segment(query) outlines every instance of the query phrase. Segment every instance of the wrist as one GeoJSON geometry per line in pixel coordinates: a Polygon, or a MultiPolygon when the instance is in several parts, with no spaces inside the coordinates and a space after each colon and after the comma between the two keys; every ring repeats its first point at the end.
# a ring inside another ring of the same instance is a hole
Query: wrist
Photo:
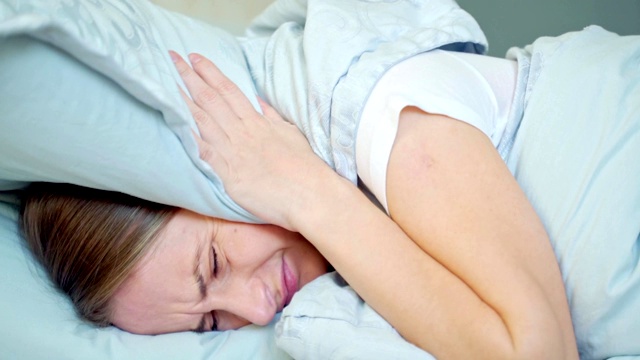
{"type": "Polygon", "coordinates": [[[304,234],[309,232],[313,232],[315,227],[322,226],[328,222],[333,218],[351,202],[351,194],[355,193],[359,191],[356,186],[338,174],[332,169],[323,163],[322,167],[309,176],[305,176],[304,187],[300,189],[296,195],[292,196],[293,200],[290,205],[287,219],[293,230],[304,234]]]}

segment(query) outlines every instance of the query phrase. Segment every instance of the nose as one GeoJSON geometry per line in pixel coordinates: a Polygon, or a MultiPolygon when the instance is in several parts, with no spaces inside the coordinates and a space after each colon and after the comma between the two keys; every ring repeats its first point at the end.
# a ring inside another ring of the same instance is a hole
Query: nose
{"type": "Polygon", "coordinates": [[[226,319],[219,319],[221,330],[231,329],[235,329],[251,323],[261,326],[265,326],[271,322],[275,316],[277,309],[275,297],[271,290],[264,282],[256,278],[243,281],[239,281],[232,287],[224,300],[224,310],[229,314],[226,319]]]}

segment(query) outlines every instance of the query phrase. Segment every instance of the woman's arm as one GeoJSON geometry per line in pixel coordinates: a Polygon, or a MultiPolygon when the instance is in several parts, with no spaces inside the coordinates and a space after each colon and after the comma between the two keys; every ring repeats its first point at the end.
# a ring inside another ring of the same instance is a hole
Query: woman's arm
{"type": "Polygon", "coordinates": [[[509,358],[561,358],[577,356],[559,272],[545,234],[536,217],[489,141],[476,130],[463,123],[410,110],[403,112],[397,140],[392,153],[388,173],[388,195],[392,221],[375,207],[350,183],[338,176],[314,155],[295,129],[288,127],[267,107],[266,117],[254,116],[246,98],[207,61],[201,59],[193,64],[202,80],[180,59],[177,65],[198,105],[190,104],[202,134],[201,154],[221,176],[228,192],[241,205],[268,221],[300,232],[311,241],[359,293],[370,304],[408,339],[438,357],[509,358]]]}
{"type": "MultiPolygon", "coordinates": [[[[465,123],[442,116],[427,114],[416,108],[406,108],[401,115],[398,132],[389,163],[387,189],[390,214],[408,236],[445,269],[458,278],[468,289],[452,296],[448,311],[456,311],[450,306],[456,303],[456,296],[466,300],[451,319],[444,312],[440,323],[450,325],[450,346],[461,345],[462,338],[454,333],[462,329],[479,334],[486,332],[487,338],[468,338],[469,342],[498,340],[496,350],[502,348],[509,358],[577,358],[577,352],[569,310],[558,265],[544,228],[528,201],[488,138],[477,129],[465,123]]],[[[439,329],[446,333],[447,325],[439,329]]],[[[437,346],[446,346],[442,341],[437,346]]]]}
{"type": "Polygon", "coordinates": [[[540,359],[578,358],[568,307],[558,267],[545,232],[536,215],[491,143],[483,133],[467,124],[443,116],[426,114],[415,108],[407,108],[401,115],[400,126],[389,164],[387,190],[392,222],[350,186],[344,185],[341,178],[317,177],[303,213],[314,215],[300,217],[295,227],[311,240],[365,300],[394,326],[405,338],[439,358],[540,359]]]}

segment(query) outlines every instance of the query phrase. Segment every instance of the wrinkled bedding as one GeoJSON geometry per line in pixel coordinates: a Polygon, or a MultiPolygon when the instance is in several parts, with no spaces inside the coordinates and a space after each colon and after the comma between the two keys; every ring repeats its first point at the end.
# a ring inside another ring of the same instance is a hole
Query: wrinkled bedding
{"type": "MultiPolygon", "coordinates": [[[[437,47],[483,53],[487,42],[474,20],[451,1],[278,0],[255,21],[245,37],[236,39],[215,28],[157,8],[144,1],[104,0],[0,0],[0,191],[16,190],[33,180],[67,182],[121,192],[234,220],[261,221],[231,202],[212,169],[199,160],[190,132],[194,124],[174,85],[180,82],[166,53],[170,48],[184,54],[194,50],[212,58],[256,104],[254,94],[264,97],[305,133],[317,153],[341,174],[355,182],[354,139],[360,108],[377,78],[392,65],[413,54],[437,47]]],[[[640,219],[640,40],[636,37],[620,37],[593,26],[581,32],[540,39],[524,49],[512,49],[508,56],[519,61],[519,88],[515,102],[522,118],[506,162],[542,219],[550,235],[566,284],[581,355],[585,359],[640,355],[640,317],[639,227],[640,219]]],[[[1,287],[1,303],[0,342],[5,352],[18,358],[62,357],[67,358],[175,358],[176,354],[198,358],[217,356],[239,358],[326,358],[366,354],[365,358],[431,358],[404,340],[334,273],[324,276],[298,292],[278,323],[264,329],[248,328],[237,332],[139,337],[113,329],[98,330],[80,322],[64,298],[53,289],[19,243],[13,205],[3,204],[0,222],[1,287]],[[278,348],[272,345],[274,327],[278,348]],[[161,349],[170,343],[171,351],[161,349]]],[[[5,191],[0,198],[7,204],[14,194],[5,191]]]]}
{"type": "MultiPolygon", "coordinates": [[[[170,49],[183,54],[196,51],[210,58],[242,89],[257,109],[256,93],[273,100],[276,94],[299,105],[311,100],[314,107],[306,107],[302,113],[287,112],[313,141],[314,149],[333,165],[332,137],[326,132],[332,108],[346,110],[329,95],[350,90],[342,85],[365,86],[396,61],[413,53],[445,44],[464,51],[482,51],[487,44],[477,24],[451,0],[380,2],[359,0],[343,1],[279,1],[266,11],[245,39],[238,39],[213,26],[159,8],[144,0],[0,0],[0,259],[0,315],[0,344],[4,355],[12,358],[121,359],[204,358],[290,358],[273,340],[273,323],[264,329],[251,326],[232,332],[199,334],[187,333],[156,336],[135,336],[114,328],[97,329],[80,321],[64,296],[57,292],[22,245],[16,222],[16,191],[32,181],[66,182],[106,190],[117,191],[231,220],[255,222],[261,221],[231,201],[215,173],[199,157],[191,132],[193,120],[177,89],[180,80],[167,53],[170,49]],[[301,80],[295,86],[270,78],[274,73],[280,77],[283,65],[273,47],[283,44],[295,52],[305,51],[315,59],[283,53],[301,80]],[[340,48],[326,49],[341,55],[334,66],[325,68],[316,56],[322,41],[334,41],[340,33],[347,41],[340,48]],[[373,23],[377,12],[389,9],[394,4],[394,14],[410,21],[394,31],[400,21],[373,23]],[[360,84],[348,79],[373,63],[373,54],[383,60],[360,84]],[[300,42],[300,28],[308,20],[308,40],[300,42]],[[332,37],[323,37],[323,24],[335,28],[332,37]],[[333,17],[322,17],[329,10],[344,22],[335,22],[333,17]],[[417,42],[407,38],[421,34],[417,42]],[[426,30],[410,30],[415,25],[426,30]],[[393,51],[395,41],[402,46],[393,51]],[[321,92],[322,98],[311,96],[321,92]]],[[[357,114],[345,114],[339,121],[350,121],[348,132],[356,125],[357,114]]],[[[363,102],[366,95],[362,88],[358,95],[363,102]]],[[[391,345],[403,342],[396,335],[391,345]]]]}
{"type": "Polygon", "coordinates": [[[283,116],[296,124],[306,136],[315,152],[341,175],[356,183],[355,154],[355,136],[362,108],[373,86],[384,72],[395,64],[415,54],[437,48],[476,53],[485,53],[487,46],[486,38],[475,20],[452,0],[423,1],[417,0],[371,1],[319,0],[277,0],[253,22],[241,44],[246,55],[248,65],[260,95],[274,105],[283,116]]]}
{"type": "MultiPolygon", "coordinates": [[[[512,48],[507,56],[518,61],[519,71],[514,110],[522,119],[514,135],[506,162],[544,223],[562,271],[581,359],[640,358],[640,130],[640,36],[621,37],[594,25],[582,30],[557,37],[540,38],[526,48],[512,48]]],[[[366,354],[365,358],[377,359],[428,358],[428,354],[399,341],[398,335],[334,273],[317,280],[322,286],[312,283],[294,296],[291,307],[285,309],[276,329],[278,345],[297,358],[316,359],[366,354]],[[398,350],[397,356],[388,348],[378,345],[395,343],[398,350]],[[377,339],[370,342],[362,340],[362,347],[354,339],[377,339]]]]}
{"type": "Polygon", "coordinates": [[[620,356],[640,356],[640,235],[640,36],[619,36],[592,25],[582,31],[570,33],[555,38],[543,37],[523,49],[511,49],[507,56],[516,59],[527,69],[521,75],[527,78],[517,100],[523,116],[507,163],[544,223],[560,265],[566,288],[581,357],[585,359],[599,359],[620,356]]]}

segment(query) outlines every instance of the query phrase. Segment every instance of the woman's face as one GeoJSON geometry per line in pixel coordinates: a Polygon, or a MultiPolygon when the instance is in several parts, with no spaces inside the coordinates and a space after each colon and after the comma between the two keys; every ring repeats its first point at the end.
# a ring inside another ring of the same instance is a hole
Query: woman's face
{"type": "Polygon", "coordinates": [[[199,331],[236,329],[248,324],[267,325],[290,301],[294,293],[307,283],[326,272],[326,262],[316,249],[300,235],[272,225],[260,225],[230,222],[203,216],[186,210],[180,210],[161,231],[154,247],[149,251],[112,298],[112,323],[121,329],[140,334],[156,334],[190,330],[199,331]]]}

